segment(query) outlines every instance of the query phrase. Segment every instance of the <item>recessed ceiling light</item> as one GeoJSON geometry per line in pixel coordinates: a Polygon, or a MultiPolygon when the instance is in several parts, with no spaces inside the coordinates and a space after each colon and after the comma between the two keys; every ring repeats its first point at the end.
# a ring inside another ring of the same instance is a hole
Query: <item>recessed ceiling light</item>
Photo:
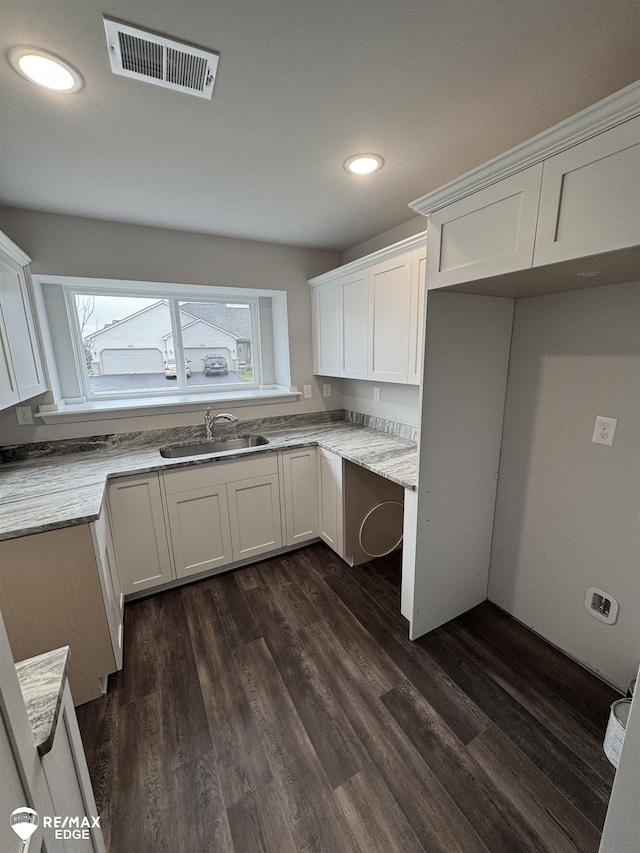
{"type": "Polygon", "coordinates": [[[376,154],[358,154],[347,159],[344,163],[344,168],[349,172],[355,174],[368,174],[377,171],[383,166],[384,162],[383,158],[376,154]]]}
{"type": "Polygon", "coordinates": [[[8,57],[10,63],[15,70],[24,77],[39,86],[56,91],[69,93],[78,91],[83,85],[82,77],[73,67],[63,60],[50,53],[35,48],[15,47],[9,52],[8,57]]]}

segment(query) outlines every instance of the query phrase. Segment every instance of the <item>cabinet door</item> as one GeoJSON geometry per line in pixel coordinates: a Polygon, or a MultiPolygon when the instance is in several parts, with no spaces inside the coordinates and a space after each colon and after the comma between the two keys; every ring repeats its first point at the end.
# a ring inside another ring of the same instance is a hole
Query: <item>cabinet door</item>
{"type": "Polygon", "coordinates": [[[106,500],[102,506],[99,518],[90,524],[91,532],[99,577],[102,590],[109,629],[117,670],[121,669],[123,662],[123,631],[124,609],[124,594],[115,555],[106,500]]]}
{"type": "Polygon", "coordinates": [[[340,285],[342,289],[342,330],[341,334],[342,344],[341,367],[341,375],[346,378],[367,379],[368,371],[368,322],[369,278],[367,269],[340,279],[340,285]]]}
{"type": "Polygon", "coordinates": [[[86,838],[76,838],[64,839],[64,853],[106,853],[101,828],[92,826],[91,818],[98,815],[85,756],[69,687],[65,685],[52,749],[42,757],[42,766],[47,781],[56,815],[82,818],[87,816],[89,825],[86,838]]]}
{"type": "Polygon", "coordinates": [[[293,450],[285,451],[281,455],[284,497],[285,535],[285,544],[290,546],[318,537],[318,489],[316,447],[293,450]]]}
{"type": "Polygon", "coordinates": [[[3,313],[2,301],[0,301],[0,410],[16,404],[20,401],[20,397],[13,367],[9,345],[9,340],[3,313]]]}
{"type": "Polygon", "coordinates": [[[542,265],[619,249],[640,244],[640,118],[636,118],[581,143],[545,161],[534,260],[534,265],[542,265]]]}
{"type": "Polygon", "coordinates": [[[325,543],[342,557],[344,552],[344,531],[342,458],[338,455],[319,447],[318,452],[319,508],[319,534],[325,543]]]}
{"type": "Polygon", "coordinates": [[[409,333],[409,353],[408,384],[420,385],[423,363],[425,328],[426,300],[426,246],[412,251],[410,324],[409,333]]]}
{"type": "Polygon", "coordinates": [[[234,561],[244,560],[282,547],[282,538],[278,473],[227,484],[233,556],[234,561]]]}
{"type": "Polygon", "coordinates": [[[386,382],[407,383],[408,377],[409,345],[411,298],[411,252],[373,266],[370,271],[369,322],[369,362],[368,379],[386,382]]]}
{"type": "Polygon", "coordinates": [[[167,495],[167,506],[176,572],[178,578],[222,567],[233,561],[227,494],[227,488],[225,484],[201,489],[167,495]]]}
{"type": "Polygon", "coordinates": [[[0,370],[4,375],[7,359],[6,350],[8,349],[19,400],[25,400],[43,392],[45,388],[38,344],[35,331],[25,272],[20,265],[4,254],[0,254],[0,302],[3,320],[2,336],[7,338],[3,344],[4,355],[0,360],[6,363],[0,370]]]}
{"type": "Polygon", "coordinates": [[[108,488],[109,513],[111,520],[116,556],[124,593],[128,594],[140,592],[173,580],[158,473],[147,475],[135,475],[110,481],[108,488]]]}
{"type": "Polygon", "coordinates": [[[314,339],[314,373],[327,376],[340,376],[341,360],[341,316],[342,310],[340,285],[337,281],[318,286],[313,289],[314,339]]]}
{"type": "Polygon", "coordinates": [[[437,288],[531,267],[532,263],[542,172],[541,162],[430,214],[428,225],[427,288],[437,288]]]}

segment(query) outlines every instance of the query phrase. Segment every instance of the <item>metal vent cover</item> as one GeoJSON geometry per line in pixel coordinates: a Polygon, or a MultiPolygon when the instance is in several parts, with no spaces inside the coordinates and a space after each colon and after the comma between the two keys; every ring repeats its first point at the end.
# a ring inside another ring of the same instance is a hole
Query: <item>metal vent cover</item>
{"type": "Polygon", "coordinates": [[[112,70],[114,74],[145,81],[155,85],[211,100],[219,58],[217,53],[194,46],[103,16],[112,70]]]}

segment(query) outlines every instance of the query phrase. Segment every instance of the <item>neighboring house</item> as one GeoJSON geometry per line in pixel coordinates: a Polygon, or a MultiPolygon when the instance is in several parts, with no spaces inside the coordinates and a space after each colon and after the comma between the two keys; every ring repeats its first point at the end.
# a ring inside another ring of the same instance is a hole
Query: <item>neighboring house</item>
{"type": "Polygon", "coordinates": [[[183,303],[182,310],[228,332],[235,338],[237,351],[236,357],[239,365],[251,364],[253,359],[251,337],[251,319],[248,307],[243,305],[234,307],[228,304],[220,303],[183,303]]]}
{"type": "MultiPolygon", "coordinates": [[[[84,336],[91,349],[93,374],[100,375],[143,373],[162,373],[164,360],[175,356],[168,303],[162,299],[155,303],[124,318],[113,322],[97,331],[84,336]]],[[[244,306],[233,308],[221,303],[185,303],[181,308],[181,324],[185,357],[190,360],[192,372],[202,372],[202,362],[206,355],[221,355],[226,358],[231,370],[237,369],[238,364],[251,363],[251,324],[249,308],[244,306]]]]}
{"type": "MultiPolygon", "coordinates": [[[[219,355],[225,357],[231,370],[237,366],[237,355],[236,338],[225,331],[203,320],[190,318],[181,311],[183,347],[185,357],[190,363],[192,372],[202,372],[204,358],[208,355],[219,355]]],[[[167,351],[170,355],[174,355],[173,335],[170,331],[164,338],[167,351]]]]}

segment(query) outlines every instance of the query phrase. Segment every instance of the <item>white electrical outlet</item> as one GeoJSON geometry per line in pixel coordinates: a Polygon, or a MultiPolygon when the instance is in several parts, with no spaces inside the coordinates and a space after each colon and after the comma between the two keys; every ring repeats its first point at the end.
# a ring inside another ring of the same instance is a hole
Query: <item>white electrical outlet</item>
{"type": "Polygon", "coordinates": [[[324,398],[332,397],[331,396],[332,389],[330,383],[327,383],[322,385],[322,393],[324,398]]]}
{"type": "Polygon", "coordinates": [[[596,418],[594,430],[592,438],[592,442],[612,447],[617,423],[617,419],[610,418],[602,416],[597,416],[596,418]]]}
{"type": "Polygon", "coordinates": [[[33,416],[32,408],[29,406],[22,406],[15,409],[17,421],[19,425],[30,425],[34,423],[33,416]]]}
{"type": "Polygon", "coordinates": [[[588,613],[598,619],[608,624],[612,624],[616,623],[619,607],[618,601],[609,594],[598,588],[592,587],[587,589],[584,605],[588,613]]]}
{"type": "Polygon", "coordinates": [[[304,399],[311,399],[312,397],[312,389],[311,385],[304,385],[303,388],[303,395],[304,399]]]}
{"type": "Polygon", "coordinates": [[[374,387],[373,390],[373,401],[376,402],[380,402],[380,388],[378,387],[374,387]]]}

